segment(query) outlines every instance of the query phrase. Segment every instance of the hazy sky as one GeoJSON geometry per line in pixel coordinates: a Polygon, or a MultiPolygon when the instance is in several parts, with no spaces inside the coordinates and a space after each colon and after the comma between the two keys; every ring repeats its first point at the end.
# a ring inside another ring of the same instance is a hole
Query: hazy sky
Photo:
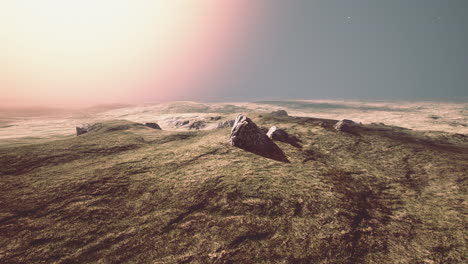
{"type": "Polygon", "coordinates": [[[191,0],[40,0],[0,1],[0,103],[18,104],[145,103],[173,100],[229,100],[350,98],[355,99],[418,99],[468,97],[468,1],[464,0],[191,0]]]}
{"type": "Polygon", "coordinates": [[[271,16],[251,31],[247,44],[248,48],[239,52],[229,71],[220,76],[214,82],[223,87],[216,95],[241,99],[250,97],[297,98],[418,99],[468,96],[468,1],[463,0],[263,0],[271,16]]]}

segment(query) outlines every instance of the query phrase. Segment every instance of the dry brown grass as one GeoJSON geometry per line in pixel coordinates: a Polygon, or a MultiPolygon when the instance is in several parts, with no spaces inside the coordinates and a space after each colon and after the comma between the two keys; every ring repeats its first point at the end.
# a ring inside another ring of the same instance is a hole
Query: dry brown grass
{"type": "Polygon", "coordinates": [[[468,165],[468,148],[465,139],[455,144],[443,139],[432,139],[424,134],[398,128],[368,126],[355,130],[352,135],[331,130],[334,121],[305,118],[277,118],[250,114],[260,126],[278,125],[302,140],[302,149],[286,143],[277,142],[292,163],[274,161],[227,145],[229,129],[187,132],[158,131],[123,121],[108,122],[102,131],[48,143],[16,147],[3,146],[0,151],[0,263],[112,263],[127,262],[152,263],[466,263],[465,229],[466,223],[466,181],[468,165]]]}

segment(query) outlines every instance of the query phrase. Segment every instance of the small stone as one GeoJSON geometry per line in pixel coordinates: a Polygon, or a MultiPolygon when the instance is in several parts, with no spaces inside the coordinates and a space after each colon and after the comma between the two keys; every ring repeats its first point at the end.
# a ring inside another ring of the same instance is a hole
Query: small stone
{"type": "Polygon", "coordinates": [[[213,117],[209,117],[209,120],[213,121],[217,121],[221,119],[223,117],[219,116],[215,116],[213,117]]]}
{"type": "Polygon", "coordinates": [[[282,129],[275,127],[277,126],[273,126],[268,130],[267,135],[270,139],[285,142],[289,141],[289,136],[287,132],[282,129]]]}

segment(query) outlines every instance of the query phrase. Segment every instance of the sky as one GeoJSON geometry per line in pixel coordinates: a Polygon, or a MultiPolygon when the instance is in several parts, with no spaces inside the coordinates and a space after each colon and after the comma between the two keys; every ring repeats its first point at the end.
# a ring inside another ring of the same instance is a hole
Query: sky
{"type": "Polygon", "coordinates": [[[87,105],[109,103],[152,103],[180,100],[219,101],[249,101],[269,99],[343,99],[388,100],[448,99],[468,97],[468,1],[462,0],[225,0],[40,0],[0,0],[0,105],[87,105]]]}

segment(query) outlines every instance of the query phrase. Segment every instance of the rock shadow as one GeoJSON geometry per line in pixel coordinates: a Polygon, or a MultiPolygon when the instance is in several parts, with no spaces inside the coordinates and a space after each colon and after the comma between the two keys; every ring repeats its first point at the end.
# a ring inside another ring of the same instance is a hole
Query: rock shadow
{"type": "Polygon", "coordinates": [[[301,149],[302,149],[302,145],[299,143],[302,143],[302,140],[301,140],[295,136],[290,136],[285,140],[279,140],[282,142],[289,144],[294,147],[301,149]]]}
{"type": "Polygon", "coordinates": [[[271,140],[271,144],[260,149],[259,148],[255,148],[241,147],[240,148],[244,150],[263,157],[274,160],[287,163],[291,163],[290,162],[281,148],[276,144],[272,141],[271,140]]]}

